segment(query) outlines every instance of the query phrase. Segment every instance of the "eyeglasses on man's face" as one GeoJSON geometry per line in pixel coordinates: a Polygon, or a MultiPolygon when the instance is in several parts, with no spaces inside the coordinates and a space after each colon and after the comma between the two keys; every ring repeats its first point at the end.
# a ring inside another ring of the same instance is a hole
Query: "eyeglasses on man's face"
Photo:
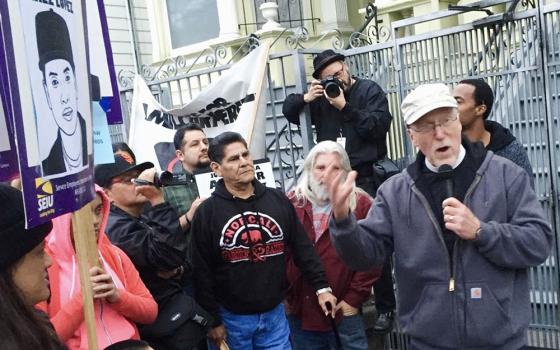
{"type": "Polygon", "coordinates": [[[430,133],[434,131],[439,126],[443,128],[448,128],[458,119],[458,115],[452,115],[454,116],[449,116],[436,122],[428,122],[416,123],[412,125],[408,126],[408,128],[418,133],[430,133]]]}
{"type": "Polygon", "coordinates": [[[126,173],[116,177],[110,182],[113,184],[120,183],[125,185],[132,184],[132,180],[137,178],[139,176],[139,172],[135,171],[137,172],[130,173],[126,173]]]}

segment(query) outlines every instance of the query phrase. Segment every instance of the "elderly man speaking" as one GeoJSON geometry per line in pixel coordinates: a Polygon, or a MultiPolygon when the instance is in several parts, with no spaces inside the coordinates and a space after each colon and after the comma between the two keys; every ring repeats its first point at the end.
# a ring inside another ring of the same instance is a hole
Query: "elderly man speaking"
{"type": "Polygon", "coordinates": [[[349,197],[356,174],[352,173],[343,181],[340,173],[333,168],[329,171],[327,180],[333,215],[330,221],[330,233],[337,251],[349,266],[356,269],[365,269],[382,264],[387,255],[394,253],[399,322],[411,339],[411,349],[522,349],[525,345],[530,313],[527,268],[542,263],[548,256],[552,241],[552,232],[530,183],[529,175],[514,163],[485,150],[482,144],[461,140],[461,125],[458,119],[457,104],[447,87],[442,84],[420,85],[404,99],[401,109],[411,142],[419,151],[415,162],[382,185],[366,218],[358,222],[349,210],[349,197]]]}

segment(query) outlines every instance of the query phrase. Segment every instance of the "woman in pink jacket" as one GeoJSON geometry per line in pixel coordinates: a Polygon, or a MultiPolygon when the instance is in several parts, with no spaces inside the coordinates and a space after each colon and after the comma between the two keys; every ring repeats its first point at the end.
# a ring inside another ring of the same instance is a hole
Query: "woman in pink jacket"
{"type": "MultiPolygon", "coordinates": [[[[137,270],[123,251],[111,244],[104,231],[109,213],[109,200],[100,188],[96,186],[96,199],[91,203],[94,214],[94,227],[97,234],[100,267],[95,266],[89,270],[93,289],[96,326],[98,345],[101,350],[114,343],[128,339],[140,339],[135,323],[150,324],[157,318],[157,305],[152,296],[140,278],[137,270]]],[[[82,304],[79,270],[71,232],[71,215],[67,214],[53,220],[53,229],[47,240],[47,251],[52,258],[53,264],[48,270],[51,288],[51,298],[45,308],[58,335],[70,350],[88,348],[82,304]]]]}

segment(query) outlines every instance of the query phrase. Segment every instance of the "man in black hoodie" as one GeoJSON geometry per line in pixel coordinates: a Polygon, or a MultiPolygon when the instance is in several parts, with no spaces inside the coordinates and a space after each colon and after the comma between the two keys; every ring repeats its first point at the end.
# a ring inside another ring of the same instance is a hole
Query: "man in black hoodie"
{"type": "Polygon", "coordinates": [[[224,132],[210,141],[209,152],[212,170],[224,179],[219,181],[211,197],[203,202],[196,212],[192,224],[192,241],[196,299],[214,318],[213,328],[207,333],[210,339],[218,348],[226,339],[230,349],[264,349],[275,348],[290,349],[289,330],[282,302],[285,298],[286,280],[286,253],[290,253],[307,281],[314,287],[319,303],[326,315],[334,316],[335,311],[328,312],[327,304],[336,306],[336,298],[332,294],[319,259],[312,246],[287,197],[280,191],[268,188],[255,180],[253,162],[244,139],[238,133],[224,132]]]}
{"type": "Polygon", "coordinates": [[[453,89],[453,94],[458,104],[460,120],[463,128],[463,132],[471,142],[475,142],[479,141],[483,143],[486,149],[492,151],[496,154],[510,160],[527,171],[531,179],[533,179],[533,171],[526,152],[522,145],[508,129],[504,127],[498,122],[487,120],[492,108],[494,98],[492,90],[488,84],[482,79],[464,79],[453,89]]]}

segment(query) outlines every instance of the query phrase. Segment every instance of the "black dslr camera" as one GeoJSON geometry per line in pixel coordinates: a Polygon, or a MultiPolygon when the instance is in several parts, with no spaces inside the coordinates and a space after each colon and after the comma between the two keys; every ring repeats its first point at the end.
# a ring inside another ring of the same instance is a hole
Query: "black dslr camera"
{"type": "Polygon", "coordinates": [[[338,79],[333,76],[330,76],[320,81],[320,83],[323,87],[326,92],[327,96],[331,98],[335,98],[339,96],[340,94],[340,90],[342,87],[342,83],[338,79]]]}
{"type": "Polygon", "coordinates": [[[163,172],[155,174],[153,181],[148,181],[140,179],[133,179],[134,184],[139,185],[149,185],[157,187],[163,187],[176,185],[182,180],[177,178],[181,175],[176,175],[168,171],[163,171],[163,172]]]}

